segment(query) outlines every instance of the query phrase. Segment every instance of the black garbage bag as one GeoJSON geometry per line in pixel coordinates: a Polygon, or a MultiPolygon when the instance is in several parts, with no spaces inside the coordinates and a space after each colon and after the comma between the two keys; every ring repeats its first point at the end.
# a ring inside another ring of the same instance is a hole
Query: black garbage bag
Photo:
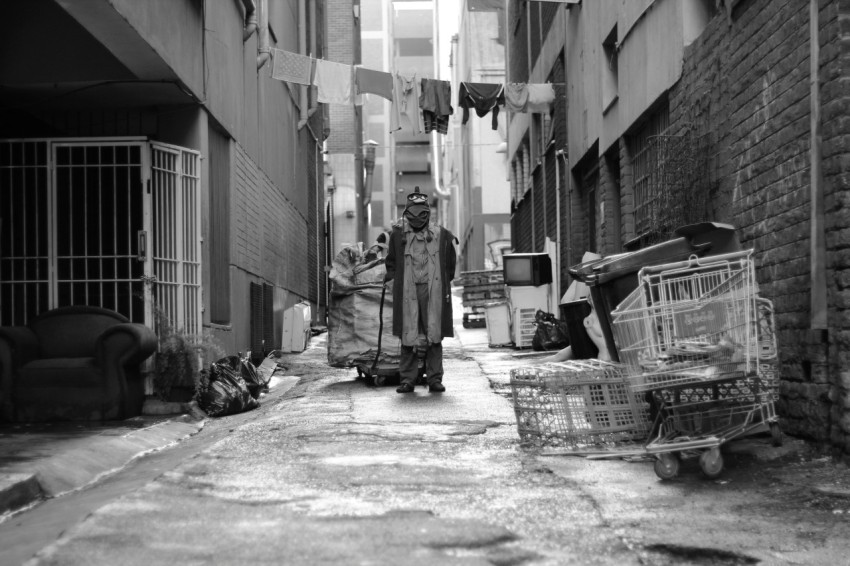
{"type": "Polygon", "coordinates": [[[229,358],[224,358],[211,364],[209,370],[203,372],[198,386],[197,399],[198,405],[210,416],[217,417],[244,412],[258,407],[259,403],[251,394],[245,381],[237,371],[232,367],[229,358]]]}
{"type": "Polygon", "coordinates": [[[554,316],[554,314],[538,310],[535,316],[536,331],[532,341],[532,349],[536,351],[546,351],[563,349],[569,345],[569,339],[565,325],[554,316]]]}
{"type": "Polygon", "coordinates": [[[262,392],[268,392],[268,381],[263,381],[259,374],[255,365],[248,358],[233,355],[226,358],[231,368],[239,374],[245,382],[249,392],[254,399],[258,399],[262,392]]]}

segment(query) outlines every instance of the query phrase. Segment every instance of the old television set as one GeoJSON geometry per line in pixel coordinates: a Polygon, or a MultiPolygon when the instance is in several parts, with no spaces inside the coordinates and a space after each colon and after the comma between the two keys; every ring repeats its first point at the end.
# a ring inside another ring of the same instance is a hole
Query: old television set
{"type": "Polygon", "coordinates": [[[552,282],[552,276],[551,259],[547,253],[514,253],[503,255],[503,265],[504,283],[508,286],[539,286],[552,282]]]}

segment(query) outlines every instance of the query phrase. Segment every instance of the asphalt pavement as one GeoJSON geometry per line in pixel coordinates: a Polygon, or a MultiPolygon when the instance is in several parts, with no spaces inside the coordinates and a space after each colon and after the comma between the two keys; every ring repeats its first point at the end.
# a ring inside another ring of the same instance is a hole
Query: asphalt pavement
{"type": "MultiPolygon", "coordinates": [[[[481,563],[493,564],[550,563],[665,564],[690,563],[675,553],[695,553],[712,564],[746,563],[750,556],[777,558],[776,563],[809,563],[805,557],[840,556],[844,543],[818,539],[798,541],[782,533],[844,532],[843,509],[834,482],[817,480],[821,505],[833,505],[799,521],[782,518],[813,498],[809,485],[776,516],[765,517],[764,524],[740,529],[741,505],[756,508],[819,476],[810,467],[785,477],[775,462],[799,462],[808,445],[790,437],[782,448],[771,447],[769,438],[746,439],[727,448],[734,466],[728,477],[707,483],[690,467],[677,482],[658,482],[650,462],[605,461],[552,457],[519,448],[509,393],[509,368],[534,362],[540,355],[506,348],[489,348],[486,329],[465,329],[456,324],[457,337],[446,342],[446,394],[431,394],[421,386],[413,394],[397,395],[392,388],[369,388],[350,371],[326,367],[325,335],[316,338],[305,353],[288,355],[281,361],[294,381],[272,393],[253,417],[249,412],[223,439],[143,489],[103,508],[38,556],[37,564],[89,563],[92,541],[99,541],[96,551],[103,560],[124,557],[126,548],[140,549],[139,563],[172,563],[182,555],[190,563],[239,563],[248,550],[226,542],[236,535],[248,538],[262,508],[266,546],[250,549],[258,563],[275,563],[282,543],[292,563],[336,563],[355,547],[367,563],[481,563]],[[175,526],[191,524],[199,517],[208,517],[203,530],[189,529],[175,538],[175,526]],[[224,517],[239,533],[216,526],[213,517],[224,517]],[[761,463],[775,465],[767,483],[761,463]],[[688,532],[701,533],[718,530],[696,541],[688,532]],[[699,513],[716,514],[709,523],[699,513]]],[[[197,414],[146,417],[118,423],[5,427],[0,433],[0,499],[8,510],[36,505],[46,498],[60,498],[115,473],[144,454],[177,446],[199,432],[209,420],[197,414]]]]}

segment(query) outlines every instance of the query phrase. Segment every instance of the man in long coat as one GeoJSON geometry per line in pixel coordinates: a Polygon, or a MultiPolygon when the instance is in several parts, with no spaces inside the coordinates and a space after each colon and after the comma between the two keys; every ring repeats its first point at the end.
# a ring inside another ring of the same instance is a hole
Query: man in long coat
{"type": "Polygon", "coordinates": [[[408,393],[413,391],[418,372],[418,353],[424,351],[426,377],[430,392],[443,392],[442,338],[453,335],[453,324],[451,294],[451,281],[455,276],[456,254],[453,243],[455,237],[451,232],[430,221],[430,208],[427,196],[416,189],[407,197],[407,204],[400,222],[393,226],[386,261],[386,282],[393,281],[393,334],[400,337],[402,346],[399,370],[401,383],[396,392],[408,393]]]}

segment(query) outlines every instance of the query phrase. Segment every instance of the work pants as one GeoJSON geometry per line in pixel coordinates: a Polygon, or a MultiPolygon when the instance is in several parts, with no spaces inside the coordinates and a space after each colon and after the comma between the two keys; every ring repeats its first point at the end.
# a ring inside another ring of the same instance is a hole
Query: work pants
{"type": "MultiPolygon", "coordinates": [[[[443,375],[442,354],[442,345],[440,341],[427,345],[425,352],[425,371],[428,383],[441,383],[443,375]]],[[[417,346],[403,346],[401,350],[399,370],[401,382],[415,384],[419,372],[418,363],[417,346]]],[[[418,309],[419,313],[418,326],[420,338],[427,337],[429,293],[428,284],[416,284],[418,309]]],[[[424,344],[428,340],[423,338],[423,348],[425,348],[424,344]]]]}

